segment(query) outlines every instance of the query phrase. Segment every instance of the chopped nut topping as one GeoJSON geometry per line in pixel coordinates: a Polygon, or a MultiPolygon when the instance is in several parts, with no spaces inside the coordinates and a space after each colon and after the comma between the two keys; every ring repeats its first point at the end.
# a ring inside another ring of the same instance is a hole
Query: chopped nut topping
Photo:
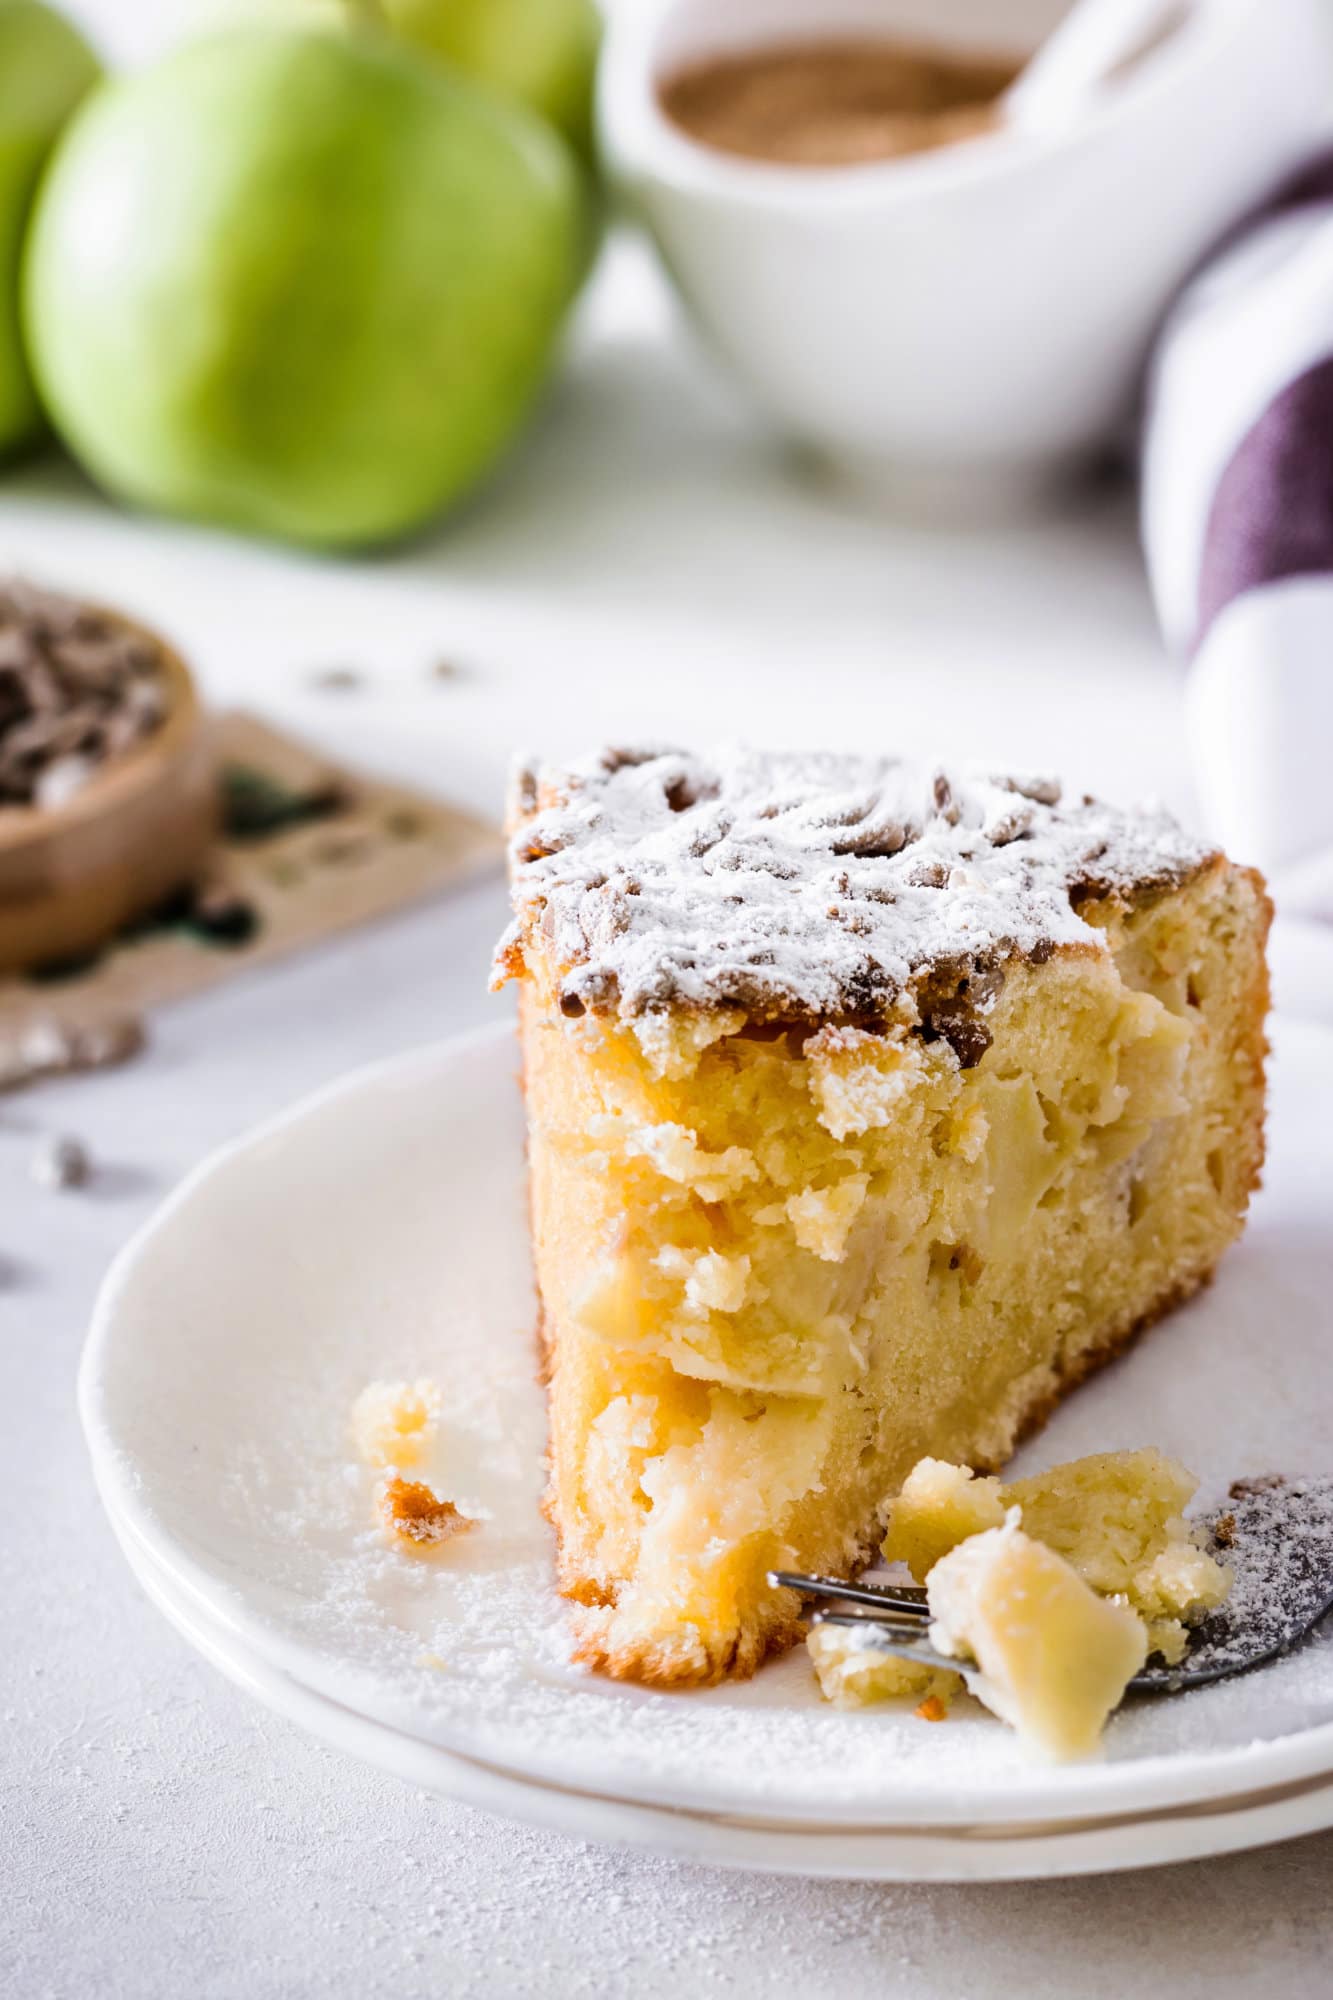
{"type": "Polygon", "coordinates": [[[907,997],[931,1002],[933,1035],[949,1042],[965,1068],[982,1057],[988,1041],[978,1019],[995,995],[974,985],[979,976],[1062,949],[1104,948],[1104,938],[1078,911],[1080,898],[1129,899],[1191,880],[1213,857],[1164,814],[1065,803],[1056,782],[895,758],[729,750],[712,753],[610,750],[567,766],[539,764],[520,773],[510,797],[511,889],[515,922],[496,955],[496,983],[524,973],[529,953],[550,960],[566,1014],[613,1014],[651,1039],[663,1014],[737,1007],[754,1023],[885,1025],[907,997]]]}

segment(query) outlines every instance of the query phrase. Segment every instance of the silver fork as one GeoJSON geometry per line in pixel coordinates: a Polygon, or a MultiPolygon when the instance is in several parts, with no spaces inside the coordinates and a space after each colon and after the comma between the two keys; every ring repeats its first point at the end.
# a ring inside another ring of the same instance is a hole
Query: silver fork
{"type": "MultiPolygon", "coordinates": [[[[1251,1671],[1286,1652],[1310,1634],[1333,1607],[1333,1480],[1273,1478],[1235,1482],[1225,1509],[1210,1525],[1214,1552],[1232,1563],[1237,1573],[1232,1597],[1190,1631],[1188,1651],[1180,1663],[1148,1665],[1127,1684],[1138,1693],[1173,1693],[1251,1671]],[[1245,1623],[1245,1605],[1257,1605],[1260,1612],[1245,1623]]],[[[867,1646],[928,1666],[961,1673],[966,1681],[974,1665],[939,1653],[929,1642],[930,1615],[924,1586],[856,1583],[812,1574],[774,1570],[767,1574],[772,1587],[793,1589],[815,1605],[811,1623],[858,1631],[867,1646]]]]}

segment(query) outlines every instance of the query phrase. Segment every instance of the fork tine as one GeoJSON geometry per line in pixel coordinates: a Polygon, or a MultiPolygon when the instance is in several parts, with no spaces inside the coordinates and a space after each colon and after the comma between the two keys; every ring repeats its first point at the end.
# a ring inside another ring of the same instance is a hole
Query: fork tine
{"type": "Polygon", "coordinates": [[[830,1599],[862,1604],[876,1609],[900,1612],[915,1616],[923,1622],[928,1618],[925,1589],[917,1586],[872,1586],[811,1574],[776,1570],[768,1572],[767,1580],[773,1587],[794,1589],[807,1597],[830,1599]]]}
{"type": "Polygon", "coordinates": [[[909,1614],[892,1612],[842,1611],[822,1608],[813,1612],[810,1621],[812,1625],[828,1624],[848,1629],[871,1630],[892,1635],[900,1635],[909,1640],[918,1640],[928,1628],[924,1622],[909,1614]]]}
{"type": "Polygon", "coordinates": [[[965,1680],[976,1671],[974,1663],[943,1655],[921,1637],[924,1627],[909,1619],[893,1620],[877,1616],[821,1610],[815,1613],[812,1624],[857,1632],[863,1644],[871,1649],[906,1659],[914,1663],[962,1675],[965,1680]]]}

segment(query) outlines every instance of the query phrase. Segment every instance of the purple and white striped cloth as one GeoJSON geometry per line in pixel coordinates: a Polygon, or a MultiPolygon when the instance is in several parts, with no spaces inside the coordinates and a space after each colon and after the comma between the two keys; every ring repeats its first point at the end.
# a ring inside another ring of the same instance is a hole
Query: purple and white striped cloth
{"type": "Polygon", "coordinates": [[[1190,660],[1189,719],[1197,782],[1211,830],[1238,858],[1259,863],[1269,875],[1283,911],[1333,921],[1333,159],[1333,152],[1317,160],[1220,249],[1183,293],[1162,332],[1150,379],[1143,461],[1143,539],[1163,633],[1190,660]]]}

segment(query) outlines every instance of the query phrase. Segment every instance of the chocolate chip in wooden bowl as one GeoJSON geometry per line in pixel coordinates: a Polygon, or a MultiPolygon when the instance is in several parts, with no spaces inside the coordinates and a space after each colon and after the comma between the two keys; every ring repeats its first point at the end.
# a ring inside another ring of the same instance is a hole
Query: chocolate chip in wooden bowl
{"type": "Polygon", "coordinates": [[[93,775],[96,767],[92,757],[76,753],[60,757],[46,766],[38,775],[34,789],[34,803],[44,810],[57,810],[85,786],[93,775]]]}
{"type": "Polygon", "coordinates": [[[93,605],[17,580],[0,585],[0,805],[57,809],[102,767],[163,726],[169,707],[163,650],[153,639],[93,605]]]}

